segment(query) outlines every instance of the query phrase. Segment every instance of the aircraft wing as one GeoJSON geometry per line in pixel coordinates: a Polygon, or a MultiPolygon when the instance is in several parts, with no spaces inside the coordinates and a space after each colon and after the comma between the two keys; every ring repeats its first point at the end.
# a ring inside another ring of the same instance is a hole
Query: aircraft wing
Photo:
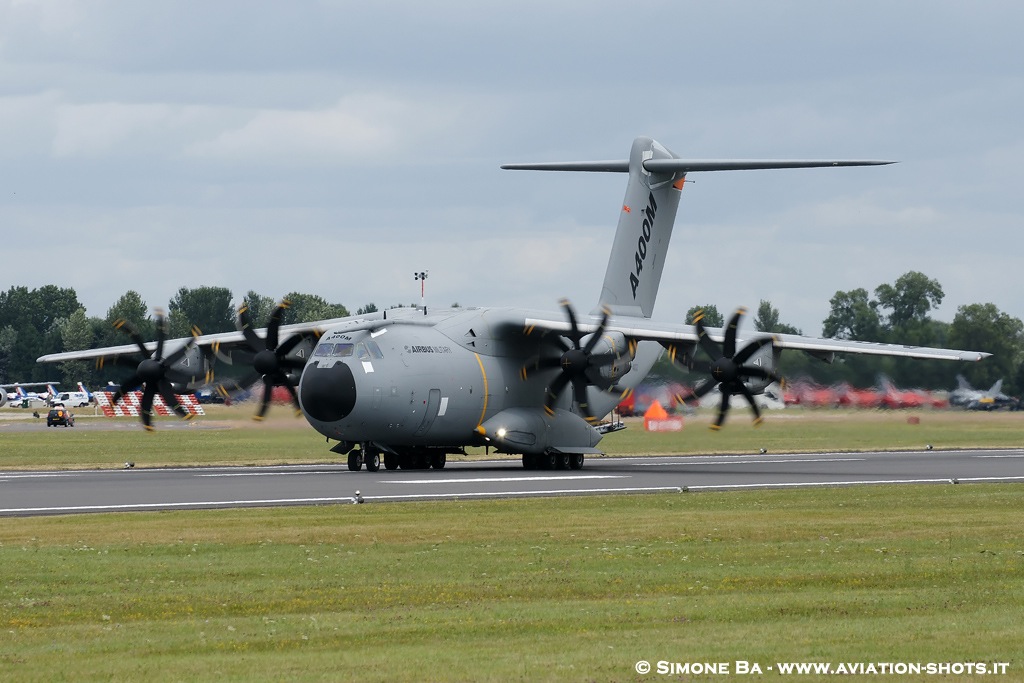
{"type": "MultiPolygon", "coordinates": [[[[229,332],[166,340],[164,344],[167,349],[172,350],[181,348],[194,341],[196,347],[222,356],[227,355],[236,350],[251,350],[242,331],[229,332]]],[[[358,329],[366,325],[375,324],[383,317],[381,313],[372,314],[279,326],[279,333],[281,340],[297,335],[316,335],[326,328],[340,325],[358,329]]],[[[122,356],[138,356],[139,347],[133,343],[124,345],[76,351],[72,351],[43,355],[36,360],[40,363],[53,363],[77,360],[115,359],[122,356]]],[[[150,353],[156,350],[157,344],[154,340],[145,344],[150,353]]],[[[266,328],[255,330],[262,340],[266,338],[266,328]]]]}
{"type": "MultiPolygon", "coordinates": [[[[830,362],[835,354],[844,353],[940,360],[965,361],[979,361],[991,355],[990,353],[837,339],[817,338],[799,335],[765,333],[754,331],[737,333],[737,342],[773,336],[775,348],[804,351],[830,362]]],[[[619,332],[629,339],[640,341],[656,341],[664,345],[679,344],[695,345],[699,338],[696,326],[654,322],[648,319],[618,316],[609,319],[605,332],[619,332]]],[[[568,320],[553,314],[549,316],[526,316],[522,327],[528,331],[566,333],[572,329],[568,320]]],[[[589,333],[596,331],[599,325],[599,319],[591,317],[578,323],[580,332],[589,333]]],[[[726,331],[722,328],[706,328],[707,334],[713,340],[720,343],[724,341],[726,331]]]]}

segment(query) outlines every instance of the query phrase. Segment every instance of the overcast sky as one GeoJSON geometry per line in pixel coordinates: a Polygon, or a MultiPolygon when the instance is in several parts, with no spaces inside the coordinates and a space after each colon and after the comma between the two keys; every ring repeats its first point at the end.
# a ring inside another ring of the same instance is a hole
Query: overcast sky
{"type": "Polygon", "coordinates": [[[654,318],[679,322],[692,305],[713,303],[723,312],[769,299],[787,322],[817,336],[835,291],[875,287],[916,269],[941,282],[946,298],[934,317],[951,322],[959,305],[988,302],[1023,319],[1024,49],[1024,4],[1017,2],[759,2],[451,2],[339,2],[1,0],[0,5],[0,286],[73,286],[89,315],[100,316],[128,289],[139,291],[150,307],[166,306],[180,287],[224,286],[240,299],[249,289],[276,298],[298,290],[355,308],[419,301],[415,271],[428,270],[427,303],[555,308],[564,295],[586,311],[596,303],[625,187],[625,175],[501,172],[502,162],[625,159],[635,135],[650,135],[681,156],[696,158],[881,158],[901,161],[888,167],[697,174],[685,188],[654,318]]]}

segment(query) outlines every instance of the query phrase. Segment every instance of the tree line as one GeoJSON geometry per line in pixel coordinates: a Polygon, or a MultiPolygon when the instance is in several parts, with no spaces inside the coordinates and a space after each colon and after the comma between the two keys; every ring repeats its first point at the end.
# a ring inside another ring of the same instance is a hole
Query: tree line
{"type": "MultiPolygon", "coordinates": [[[[848,355],[829,365],[800,352],[784,352],[778,371],[786,378],[805,377],[826,384],[843,381],[862,387],[874,385],[880,372],[889,375],[898,385],[936,389],[951,389],[959,372],[976,387],[985,388],[1003,378],[1005,392],[1019,395],[1024,389],[1024,323],[987,302],[960,306],[952,322],[935,321],[929,314],[940,305],[945,295],[939,282],[913,270],[890,284],[880,284],[870,293],[865,288],[837,292],[830,300],[830,312],[822,324],[822,337],[922,346],[945,347],[993,353],[993,357],[979,363],[956,364],[947,362],[848,355]]],[[[74,289],[48,285],[35,289],[14,286],[0,294],[0,382],[55,380],[70,387],[80,380],[94,387],[116,379],[109,368],[98,370],[91,362],[66,363],[59,367],[36,364],[35,359],[44,354],[131,343],[128,337],[114,328],[114,321],[124,319],[147,340],[155,338],[154,319],[147,304],[134,289],[123,294],[108,310],[105,317],[88,317],[74,289]]],[[[180,289],[166,307],[171,337],[187,337],[194,325],[207,334],[236,330],[236,309],[230,289],[206,286],[180,289]]],[[[281,322],[288,324],[348,316],[348,308],[315,295],[293,292],[286,297],[291,303],[281,322]]],[[[779,310],[763,299],[752,319],[755,329],[765,332],[804,334],[801,330],[782,322],[779,310]]],[[[250,290],[243,298],[255,326],[263,327],[278,301],[250,290]]],[[[721,328],[732,311],[720,312],[714,304],[691,307],[686,320],[691,324],[696,310],[703,310],[705,326],[721,328]]],[[[377,310],[372,302],[357,309],[359,315],[377,310]]]]}

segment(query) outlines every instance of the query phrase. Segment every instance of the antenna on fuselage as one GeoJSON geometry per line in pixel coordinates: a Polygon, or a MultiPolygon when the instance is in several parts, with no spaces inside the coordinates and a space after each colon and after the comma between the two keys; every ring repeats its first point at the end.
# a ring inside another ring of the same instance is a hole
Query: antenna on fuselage
{"type": "Polygon", "coordinates": [[[425,280],[427,279],[429,271],[422,271],[414,273],[414,279],[420,281],[421,287],[421,308],[425,316],[427,312],[425,302],[425,280]]]}

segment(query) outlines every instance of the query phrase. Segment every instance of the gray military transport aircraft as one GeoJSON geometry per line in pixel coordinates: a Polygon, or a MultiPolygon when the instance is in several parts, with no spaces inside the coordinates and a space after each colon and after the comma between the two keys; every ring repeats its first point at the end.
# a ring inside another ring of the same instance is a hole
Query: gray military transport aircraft
{"type": "Polygon", "coordinates": [[[691,395],[696,398],[718,387],[722,398],[713,429],[722,426],[732,396],[742,396],[751,406],[757,423],[761,418],[753,397],[778,378],[773,370],[783,349],[800,350],[830,363],[837,352],[965,361],[981,361],[985,353],[784,335],[740,335],[741,308],[722,329],[651,321],[681,192],[689,172],[878,165],[885,161],[685,160],[648,137],[635,139],[629,159],[620,161],[508,164],[505,169],[628,173],[627,187],[597,307],[582,317],[563,299],[560,313],[511,308],[401,309],[293,325],[280,325],[287,301],[276,308],[262,334],[254,329],[244,306],[239,313],[239,331],[167,341],[164,317],[159,313],[157,341],[148,343],[122,321],[118,323],[135,342],[124,346],[46,355],[37,360],[46,363],[85,359],[136,367],[135,373],[121,385],[121,392],[143,387],[143,424],[151,430],[150,408],[157,392],[183,417],[187,415],[173,395],[181,386],[205,377],[216,363],[251,364],[266,388],[256,418],[264,416],[273,386],[285,386],[309,424],[335,444],[330,450],[348,457],[349,469],[443,468],[448,454],[461,453],[469,446],[486,446],[503,453],[521,455],[525,469],[582,468],[585,455],[597,453],[603,434],[622,428],[622,423],[602,420],[644,378],[663,351],[675,362],[710,375],[691,395]]]}

